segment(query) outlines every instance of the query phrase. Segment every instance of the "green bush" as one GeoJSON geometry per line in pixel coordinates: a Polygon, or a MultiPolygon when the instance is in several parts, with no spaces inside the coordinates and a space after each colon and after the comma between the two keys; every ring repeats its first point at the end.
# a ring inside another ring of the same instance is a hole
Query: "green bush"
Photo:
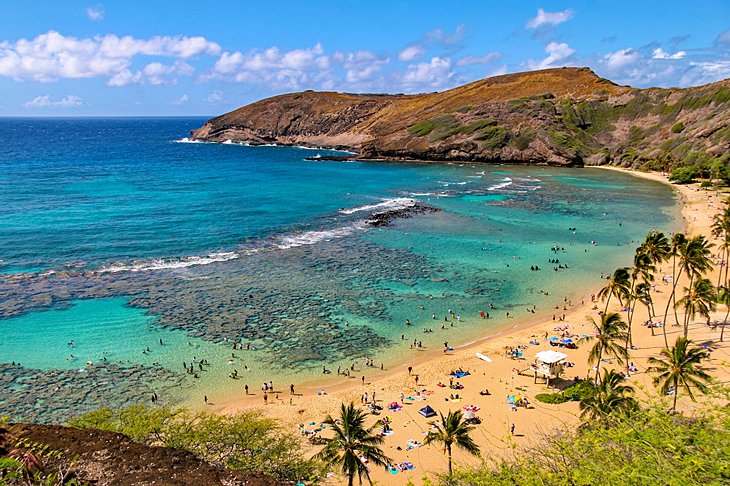
{"type": "Polygon", "coordinates": [[[523,127],[518,134],[511,138],[511,143],[520,150],[524,150],[528,148],[531,143],[535,140],[536,136],[536,131],[531,127],[523,127]]]}
{"type": "Polygon", "coordinates": [[[554,404],[560,404],[569,401],[578,401],[586,398],[590,395],[592,388],[592,383],[589,381],[580,381],[562,391],[554,393],[536,394],[535,399],[543,403],[554,404]]]}
{"type": "Polygon", "coordinates": [[[431,120],[426,120],[413,125],[408,130],[412,135],[420,137],[428,135],[435,127],[435,123],[431,120]]]}
{"type": "Polygon", "coordinates": [[[681,122],[679,122],[677,123],[671,127],[671,131],[676,134],[679,133],[681,133],[684,129],[685,127],[683,123],[681,122]]]}
{"type": "Polygon", "coordinates": [[[483,142],[484,148],[489,149],[499,148],[505,145],[508,141],[509,133],[504,127],[497,125],[493,126],[487,126],[477,131],[475,138],[483,142]]]}
{"type": "Polygon", "coordinates": [[[535,399],[540,402],[550,404],[560,404],[569,401],[567,397],[561,393],[543,393],[541,394],[536,394],[535,399]]]}
{"type": "Polygon", "coordinates": [[[143,406],[134,406],[118,411],[102,409],[85,414],[69,422],[70,426],[80,428],[93,428],[122,433],[138,443],[159,444],[189,451],[211,463],[220,463],[233,470],[264,473],[282,480],[293,481],[314,479],[322,473],[321,465],[313,460],[306,459],[299,440],[295,435],[281,430],[276,421],[264,417],[260,411],[250,411],[229,415],[216,415],[205,413],[193,414],[185,409],[151,408],[143,406]]]}
{"type": "Polygon", "coordinates": [[[696,168],[692,166],[688,167],[677,167],[673,169],[670,175],[669,180],[678,184],[685,184],[693,182],[696,175],[696,168]]]}
{"type": "Polygon", "coordinates": [[[492,465],[470,470],[457,471],[447,484],[455,486],[572,485],[653,485],[728,484],[730,479],[730,416],[725,409],[710,410],[698,417],[690,418],[669,414],[665,410],[657,408],[632,413],[630,417],[617,414],[613,417],[610,427],[585,427],[577,430],[563,431],[541,438],[530,449],[521,451],[511,459],[491,461],[492,465]]]}

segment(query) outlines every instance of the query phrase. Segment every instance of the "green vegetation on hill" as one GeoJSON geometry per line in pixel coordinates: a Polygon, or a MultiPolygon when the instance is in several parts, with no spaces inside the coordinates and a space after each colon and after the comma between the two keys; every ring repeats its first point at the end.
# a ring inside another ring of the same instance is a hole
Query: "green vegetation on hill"
{"type": "Polygon", "coordinates": [[[185,409],[153,408],[139,405],[116,411],[106,408],[87,413],[71,421],[70,426],[80,428],[91,428],[121,433],[134,441],[150,445],[161,445],[189,451],[208,462],[222,465],[232,470],[250,472],[262,472],[281,480],[297,481],[312,479],[322,474],[321,463],[305,458],[299,438],[292,434],[283,431],[275,420],[263,417],[261,411],[249,411],[228,415],[216,415],[205,413],[193,413],[185,409]]]}
{"type": "Polygon", "coordinates": [[[730,416],[725,409],[716,409],[694,418],[668,414],[663,410],[654,408],[643,411],[634,411],[631,415],[617,414],[612,417],[610,427],[585,427],[570,433],[565,432],[545,437],[542,442],[520,453],[515,459],[496,462],[490,467],[457,472],[449,484],[471,486],[530,484],[549,485],[595,485],[599,484],[644,485],[654,484],[677,485],[702,484],[728,484],[730,480],[730,416]]]}

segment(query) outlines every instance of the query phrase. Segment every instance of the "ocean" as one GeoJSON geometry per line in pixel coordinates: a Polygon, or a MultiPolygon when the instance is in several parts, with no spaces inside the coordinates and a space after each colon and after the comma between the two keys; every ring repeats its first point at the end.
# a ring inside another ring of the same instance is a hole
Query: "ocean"
{"type": "Polygon", "coordinates": [[[25,420],[55,423],[96,407],[148,402],[155,392],[163,403],[198,403],[203,395],[223,400],[241,395],[244,384],[257,389],[263,381],[305,383],[334,377],[336,370],[371,357],[377,366],[364,372],[370,375],[403,363],[418,353],[456,346],[535,316],[551,313],[566,300],[579,299],[588,286],[598,287],[601,275],[630,262],[633,249],[649,230],[676,231],[680,226],[675,193],[665,185],[609,171],[528,166],[375,162],[337,162],[316,159],[340,152],[289,147],[193,143],[186,138],[205,118],[4,119],[0,119],[0,370],[0,413],[25,420]]]}

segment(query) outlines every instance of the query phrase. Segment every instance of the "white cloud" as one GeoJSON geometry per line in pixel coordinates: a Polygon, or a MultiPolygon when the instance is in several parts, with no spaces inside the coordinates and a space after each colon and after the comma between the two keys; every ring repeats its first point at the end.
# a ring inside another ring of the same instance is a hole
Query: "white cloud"
{"type": "Polygon", "coordinates": [[[683,59],[686,55],[686,51],[679,51],[673,54],[667,53],[661,48],[655,48],[652,53],[652,59],[683,59]]]}
{"type": "Polygon", "coordinates": [[[457,43],[463,38],[465,31],[464,24],[460,24],[455,28],[454,32],[450,34],[439,28],[428,32],[424,37],[424,42],[431,43],[437,43],[447,45],[451,45],[457,43]]]}
{"type": "Polygon", "coordinates": [[[640,52],[632,48],[626,48],[607,54],[603,58],[603,62],[610,70],[617,70],[634,63],[640,58],[640,52]]]}
{"type": "MultiPolygon", "coordinates": [[[[31,80],[43,82],[51,82],[63,78],[88,78],[101,77],[108,78],[109,86],[122,86],[140,81],[140,73],[132,73],[131,66],[135,56],[159,56],[185,59],[198,55],[218,55],[221,49],[219,45],[202,37],[158,36],[147,39],[139,39],[128,36],[121,37],[111,34],[89,38],[67,37],[55,31],[50,31],[31,40],[21,39],[16,42],[0,41],[0,76],[10,77],[19,80],[31,80]]],[[[181,74],[190,73],[191,67],[186,68],[179,62],[175,70],[181,74]]]]}
{"type": "Polygon", "coordinates": [[[551,40],[545,47],[545,52],[549,55],[540,61],[529,60],[523,65],[530,70],[544,69],[563,66],[567,64],[576,51],[566,43],[559,43],[551,40]]]}
{"type": "Polygon", "coordinates": [[[93,21],[100,21],[104,19],[104,12],[102,8],[98,6],[96,7],[89,7],[86,9],[86,13],[89,19],[93,21]]]}
{"type": "Polygon", "coordinates": [[[39,96],[23,104],[27,108],[72,108],[85,106],[85,104],[80,97],[73,95],[68,95],[60,100],[54,101],[49,95],[39,96]]]}
{"type": "Polygon", "coordinates": [[[410,62],[420,58],[425,54],[425,49],[417,45],[413,45],[407,47],[401,51],[398,55],[398,60],[405,62],[410,62]]]}
{"type": "Polygon", "coordinates": [[[450,58],[434,57],[427,63],[421,63],[409,65],[407,71],[401,78],[401,82],[406,88],[410,88],[411,91],[415,89],[436,88],[441,88],[448,84],[454,74],[452,70],[451,62],[450,58]]]}
{"type": "Polygon", "coordinates": [[[358,51],[354,53],[343,54],[337,55],[337,60],[341,60],[343,68],[346,70],[345,77],[346,82],[352,85],[358,85],[372,81],[381,71],[384,66],[389,62],[389,58],[380,56],[370,51],[358,51]]]}
{"type": "Polygon", "coordinates": [[[208,95],[205,99],[206,102],[214,104],[219,102],[223,100],[223,95],[222,91],[218,90],[216,90],[212,92],[208,94],[208,95]]]}
{"type": "Polygon", "coordinates": [[[171,104],[176,105],[180,105],[184,104],[188,102],[190,98],[187,94],[183,94],[178,98],[174,99],[171,103],[171,104]]]}
{"type": "Polygon", "coordinates": [[[330,56],[326,55],[322,46],[318,44],[311,48],[281,51],[275,46],[262,51],[256,50],[245,53],[238,51],[232,53],[224,52],[215,63],[211,72],[202,79],[222,79],[253,84],[264,84],[276,89],[288,89],[297,90],[315,83],[322,87],[327,87],[331,61],[330,56]]]}
{"type": "Polygon", "coordinates": [[[553,12],[548,12],[541,8],[538,8],[537,15],[526,23],[526,28],[535,29],[545,26],[556,26],[572,18],[573,16],[573,10],[569,8],[563,11],[553,12]]]}
{"type": "Polygon", "coordinates": [[[482,56],[467,56],[460,59],[456,62],[456,66],[483,65],[488,65],[501,58],[503,54],[501,52],[493,51],[486,54],[482,56]]]}

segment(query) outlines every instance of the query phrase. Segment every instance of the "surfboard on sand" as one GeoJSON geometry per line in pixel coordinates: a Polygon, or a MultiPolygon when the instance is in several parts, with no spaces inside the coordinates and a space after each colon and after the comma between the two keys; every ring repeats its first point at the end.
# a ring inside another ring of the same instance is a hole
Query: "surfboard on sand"
{"type": "Polygon", "coordinates": [[[492,359],[485,355],[477,352],[476,355],[478,358],[490,363],[494,362],[492,360],[492,359]]]}

